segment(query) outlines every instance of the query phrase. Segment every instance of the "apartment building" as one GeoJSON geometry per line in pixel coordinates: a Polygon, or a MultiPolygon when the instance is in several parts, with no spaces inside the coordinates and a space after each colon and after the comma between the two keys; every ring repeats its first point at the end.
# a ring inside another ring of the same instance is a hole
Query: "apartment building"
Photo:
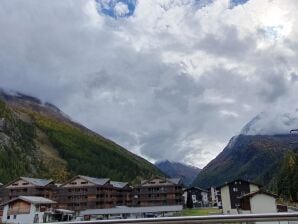
{"type": "Polygon", "coordinates": [[[26,177],[19,177],[13,181],[3,186],[3,192],[2,201],[7,201],[16,198],[20,196],[35,196],[47,198],[54,200],[58,199],[57,198],[57,187],[54,182],[53,180],[32,178],[26,177]]]}
{"type": "Polygon", "coordinates": [[[175,205],[183,205],[183,197],[182,182],[180,178],[172,178],[156,177],[144,181],[138,186],[134,189],[133,198],[133,202],[134,206],[154,206],[175,205]]]}
{"type": "Polygon", "coordinates": [[[117,191],[111,183],[110,179],[104,178],[97,178],[85,176],[78,175],[60,186],[59,189],[59,196],[58,200],[59,208],[64,209],[72,210],[77,212],[88,209],[111,208],[116,205],[116,197],[117,191]]]}
{"type": "Polygon", "coordinates": [[[116,198],[116,206],[121,206],[123,205],[128,206],[132,206],[132,196],[133,188],[126,182],[121,182],[111,181],[110,183],[112,184],[116,191],[115,200],[116,198]]]}

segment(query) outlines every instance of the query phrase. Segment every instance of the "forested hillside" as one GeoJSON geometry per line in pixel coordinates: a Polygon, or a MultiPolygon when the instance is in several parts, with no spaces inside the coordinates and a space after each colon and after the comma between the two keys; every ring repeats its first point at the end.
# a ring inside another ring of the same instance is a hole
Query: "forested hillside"
{"type": "Polygon", "coordinates": [[[79,124],[72,121],[67,117],[57,108],[50,104],[43,104],[37,99],[19,94],[15,96],[2,93],[0,103],[0,182],[6,182],[22,175],[25,176],[52,178],[58,181],[63,181],[73,175],[79,174],[97,177],[107,177],[115,180],[136,182],[149,177],[162,174],[156,167],[144,159],[132,153],[115,143],[93,132],[79,124]]]}
{"type": "Polygon", "coordinates": [[[298,202],[298,149],[289,152],[285,157],[281,166],[281,170],[276,179],[277,189],[278,194],[282,196],[284,198],[288,200],[298,202]]]}

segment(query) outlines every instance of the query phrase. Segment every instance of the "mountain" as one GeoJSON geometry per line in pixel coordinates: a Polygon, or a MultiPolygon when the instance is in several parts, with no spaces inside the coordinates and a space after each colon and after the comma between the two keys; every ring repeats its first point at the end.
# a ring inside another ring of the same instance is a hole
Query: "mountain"
{"type": "Polygon", "coordinates": [[[259,183],[269,187],[275,185],[274,181],[279,173],[282,162],[286,155],[298,148],[298,135],[290,134],[285,134],[283,135],[240,135],[232,138],[229,143],[220,154],[205,167],[198,176],[193,183],[192,185],[204,187],[217,186],[227,181],[230,181],[237,178],[241,178],[259,183]]]}
{"type": "Polygon", "coordinates": [[[293,129],[297,129],[298,127],[298,109],[293,109],[295,110],[290,110],[286,112],[280,112],[268,111],[260,113],[249,122],[245,125],[241,131],[241,134],[246,135],[280,135],[287,134],[293,129]]]}
{"type": "Polygon", "coordinates": [[[97,177],[108,177],[115,180],[124,181],[138,182],[142,179],[163,174],[154,165],[142,158],[130,152],[124,148],[81,125],[73,121],[55,106],[49,103],[43,103],[37,98],[18,93],[8,93],[0,90],[0,182],[7,182],[19,176],[26,176],[46,178],[52,178],[57,181],[64,181],[71,176],[79,174],[97,177]]]}
{"type": "Polygon", "coordinates": [[[164,173],[168,176],[172,178],[174,178],[178,177],[182,178],[182,181],[185,186],[189,186],[194,180],[201,170],[199,168],[181,163],[177,162],[171,162],[167,160],[163,161],[161,161],[156,163],[155,165],[164,173]]]}
{"type": "MultiPolygon", "coordinates": [[[[294,132],[289,132],[298,127],[298,109],[283,111],[285,109],[277,106],[259,114],[246,124],[242,129],[240,135],[233,137],[223,151],[202,170],[193,183],[195,185],[205,187],[216,186],[237,178],[245,179],[257,182],[276,192],[280,192],[278,183],[283,181],[282,167],[288,167],[283,169],[288,170],[289,165],[285,159],[292,153],[297,153],[298,145],[298,135],[294,132]]],[[[291,161],[296,161],[292,159],[291,161]]]]}

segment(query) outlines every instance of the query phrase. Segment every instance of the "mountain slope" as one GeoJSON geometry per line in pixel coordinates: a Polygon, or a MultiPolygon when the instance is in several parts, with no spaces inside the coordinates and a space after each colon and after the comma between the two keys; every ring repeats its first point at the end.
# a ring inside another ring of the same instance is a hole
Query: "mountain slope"
{"type": "Polygon", "coordinates": [[[64,181],[72,175],[80,174],[98,177],[108,177],[115,180],[135,182],[161,173],[156,167],[144,159],[130,152],[113,142],[95,133],[81,125],[72,121],[66,116],[56,107],[50,104],[43,104],[36,98],[19,94],[8,94],[2,91],[0,95],[1,102],[0,111],[0,182],[6,182],[20,175],[36,176],[55,179],[59,181],[64,181]]]}
{"type": "Polygon", "coordinates": [[[232,138],[230,142],[220,154],[203,169],[192,185],[204,187],[216,186],[228,181],[238,178],[241,178],[257,182],[266,186],[275,185],[274,181],[275,177],[280,172],[279,167],[281,166],[284,156],[290,151],[292,151],[298,148],[298,135],[284,134],[286,135],[240,135],[232,138]]]}
{"type": "Polygon", "coordinates": [[[179,177],[182,178],[182,181],[185,186],[189,186],[194,180],[201,170],[202,169],[200,169],[196,167],[187,165],[182,163],[176,162],[171,162],[167,160],[165,161],[157,162],[155,165],[164,173],[170,177],[173,178],[179,177]]]}

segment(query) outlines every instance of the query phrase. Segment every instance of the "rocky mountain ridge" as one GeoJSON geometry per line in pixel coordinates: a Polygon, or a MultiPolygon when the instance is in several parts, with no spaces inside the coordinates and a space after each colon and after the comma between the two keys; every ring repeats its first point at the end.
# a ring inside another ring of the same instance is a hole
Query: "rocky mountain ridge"
{"type": "Polygon", "coordinates": [[[176,177],[182,178],[182,181],[185,186],[189,186],[194,180],[201,170],[199,168],[182,163],[177,162],[173,162],[166,160],[164,161],[160,161],[154,164],[161,170],[161,171],[167,175],[172,178],[178,178],[176,177]]]}

